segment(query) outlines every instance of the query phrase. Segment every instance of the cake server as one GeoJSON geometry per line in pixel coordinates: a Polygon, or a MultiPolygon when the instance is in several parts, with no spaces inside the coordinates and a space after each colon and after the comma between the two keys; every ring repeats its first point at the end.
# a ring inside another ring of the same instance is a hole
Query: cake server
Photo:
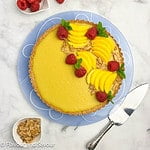
{"type": "Polygon", "coordinates": [[[94,150],[97,145],[102,138],[111,127],[115,125],[118,126],[122,125],[130,116],[141,102],[145,95],[148,89],[149,85],[146,83],[144,84],[139,86],[134,89],[130,92],[129,93],[125,98],[125,99],[121,105],[116,105],[110,112],[108,117],[109,121],[108,123],[98,135],[88,143],[87,142],[86,148],[89,150],[94,150]]]}

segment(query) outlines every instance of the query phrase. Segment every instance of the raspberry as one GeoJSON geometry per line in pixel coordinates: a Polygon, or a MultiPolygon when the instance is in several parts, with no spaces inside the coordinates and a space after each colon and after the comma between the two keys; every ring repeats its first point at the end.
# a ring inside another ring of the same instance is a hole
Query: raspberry
{"type": "Polygon", "coordinates": [[[26,0],[27,4],[27,7],[30,8],[31,6],[31,4],[26,0]]]}
{"type": "Polygon", "coordinates": [[[76,63],[77,61],[76,56],[73,54],[69,54],[66,58],[65,62],[67,63],[65,64],[71,64],[72,65],[76,63]]]}
{"type": "Polygon", "coordinates": [[[31,10],[33,12],[38,11],[40,7],[40,5],[38,1],[37,1],[33,3],[31,3],[30,11],[31,10]]]}
{"type": "Polygon", "coordinates": [[[107,94],[104,92],[103,92],[100,91],[96,92],[96,97],[99,102],[104,102],[107,98],[107,94]]]}
{"type": "Polygon", "coordinates": [[[115,61],[109,61],[107,65],[108,70],[112,72],[117,71],[119,68],[119,62],[115,61]]]}
{"type": "Polygon", "coordinates": [[[27,7],[27,3],[26,0],[18,0],[17,2],[17,6],[22,10],[26,10],[28,6],[27,7]]]}
{"type": "Polygon", "coordinates": [[[81,77],[83,77],[86,73],[86,69],[84,67],[80,67],[80,68],[75,70],[75,75],[80,78],[81,77]]]}
{"type": "Polygon", "coordinates": [[[93,28],[89,28],[85,35],[88,39],[92,40],[96,37],[97,33],[98,32],[96,27],[91,27],[93,28]]]}
{"type": "Polygon", "coordinates": [[[65,0],[55,0],[60,4],[62,4],[64,1],[65,0]]]}
{"type": "Polygon", "coordinates": [[[30,4],[35,2],[39,0],[26,0],[29,2],[27,3],[31,3],[30,4]]]}
{"type": "Polygon", "coordinates": [[[62,26],[59,26],[58,30],[57,31],[57,37],[61,40],[63,40],[68,37],[68,30],[66,30],[66,28],[62,26]]]}

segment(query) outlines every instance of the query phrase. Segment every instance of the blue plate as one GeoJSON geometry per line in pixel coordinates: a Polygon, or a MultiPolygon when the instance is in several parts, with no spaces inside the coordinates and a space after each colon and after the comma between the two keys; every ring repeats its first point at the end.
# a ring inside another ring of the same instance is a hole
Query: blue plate
{"type": "Polygon", "coordinates": [[[91,124],[99,121],[107,117],[110,111],[114,106],[115,105],[120,102],[123,101],[122,97],[124,97],[128,92],[131,86],[133,75],[133,60],[131,52],[128,44],[126,40],[120,31],[109,21],[103,17],[99,15],[90,12],[80,11],[67,11],[69,12],[65,12],[54,15],[39,23],[32,31],[27,37],[25,41],[24,42],[19,55],[18,62],[17,70],[18,72],[18,78],[20,86],[23,92],[26,97],[26,100],[32,105],[34,109],[48,119],[52,120],[58,123],[71,126],[79,126],[91,124]],[[103,24],[106,28],[116,40],[119,44],[122,50],[125,61],[125,67],[126,79],[124,80],[122,85],[118,93],[114,99],[113,100],[115,104],[114,105],[110,103],[108,105],[101,109],[93,113],[92,113],[85,115],[75,116],[63,114],[56,111],[52,109],[43,103],[34,91],[29,78],[28,69],[28,65],[29,59],[32,49],[33,46],[41,34],[42,34],[48,29],[54,25],[60,23],[61,18],[62,19],[69,20],[74,20],[78,19],[87,20],[95,23],[102,22],[103,24]]]}

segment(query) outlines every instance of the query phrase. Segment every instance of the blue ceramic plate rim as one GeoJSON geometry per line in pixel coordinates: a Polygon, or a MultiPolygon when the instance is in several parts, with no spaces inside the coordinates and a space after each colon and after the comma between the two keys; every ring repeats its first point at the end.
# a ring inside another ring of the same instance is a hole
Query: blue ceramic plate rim
{"type": "Polygon", "coordinates": [[[40,22],[29,34],[25,40],[22,46],[18,57],[17,68],[18,81],[21,89],[24,94],[25,98],[33,107],[36,111],[48,119],[64,125],[73,126],[81,126],[91,124],[102,120],[106,118],[113,107],[119,103],[121,103],[124,99],[123,97],[129,92],[132,82],[133,78],[134,68],[133,59],[129,45],[127,41],[123,35],[118,29],[116,26],[115,26],[109,21],[106,18],[92,12],[82,11],[67,11],[65,12],[59,13],[49,17],[43,21],[40,22]],[[101,21],[109,32],[110,32],[119,44],[122,50],[124,57],[125,61],[126,73],[126,79],[124,80],[118,93],[114,99],[115,104],[114,105],[110,103],[103,108],[93,113],[92,113],[85,115],[76,116],[64,114],[58,112],[49,107],[43,103],[42,102],[36,94],[33,89],[28,75],[28,63],[32,48],[34,44],[40,35],[42,35],[47,29],[55,24],[59,23],[61,18],[68,20],[81,19],[86,20],[97,23],[97,22],[101,21]]]}

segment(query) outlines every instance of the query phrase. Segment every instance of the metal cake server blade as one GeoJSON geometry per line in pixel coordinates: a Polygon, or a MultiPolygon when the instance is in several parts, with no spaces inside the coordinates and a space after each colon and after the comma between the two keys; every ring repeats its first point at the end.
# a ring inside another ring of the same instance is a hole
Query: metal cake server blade
{"type": "Polygon", "coordinates": [[[141,85],[137,87],[130,92],[129,93],[125,98],[125,99],[122,104],[118,105],[115,106],[110,112],[108,117],[109,121],[108,123],[100,133],[93,139],[88,143],[87,142],[86,148],[89,150],[94,150],[97,145],[102,138],[110,128],[114,125],[120,126],[120,125],[124,124],[124,123],[130,116],[139,105],[143,99],[146,94],[147,91],[149,87],[149,84],[146,83],[146,84],[141,85]]]}

